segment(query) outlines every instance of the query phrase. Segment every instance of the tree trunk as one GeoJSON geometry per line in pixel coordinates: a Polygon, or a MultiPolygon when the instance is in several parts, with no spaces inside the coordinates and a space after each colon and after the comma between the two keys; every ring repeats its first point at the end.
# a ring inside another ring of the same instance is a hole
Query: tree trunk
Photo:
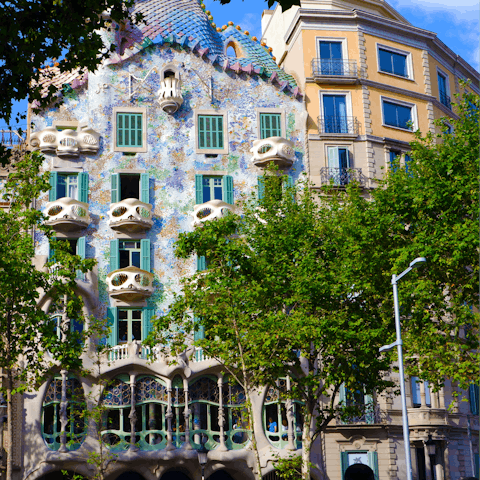
{"type": "Polygon", "coordinates": [[[260,457],[257,445],[255,433],[255,425],[253,409],[252,404],[250,398],[250,391],[248,396],[249,406],[248,405],[249,412],[249,416],[251,421],[252,439],[252,444],[255,454],[256,472],[253,472],[258,480],[261,480],[262,478],[261,472],[260,457]]]}
{"type": "Polygon", "coordinates": [[[10,369],[7,369],[7,384],[6,388],[7,398],[7,442],[8,446],[7,453],[6,480],[12,480],[13,460],[13,416],[12,393],[12,373],[10,369]]]}
{"type": "Polygon", "coordinates": [[[310,471],[310,456],[312,441],[312,427],[311,425],[313,417],[309,412],[305,416],[304,423],[302,445],[302,480],[310,480],[311,476],[310,471]]]}

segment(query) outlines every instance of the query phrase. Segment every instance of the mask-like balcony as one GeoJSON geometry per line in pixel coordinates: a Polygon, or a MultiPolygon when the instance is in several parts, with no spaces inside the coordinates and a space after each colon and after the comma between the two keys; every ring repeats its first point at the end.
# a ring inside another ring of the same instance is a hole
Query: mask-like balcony
{"type": "Polygon", "coordinates": [[[91,128],[87,126],[82,127],[78,130],[68,129],[58,131],[54,126],[43,129],[42,131],[33,133],[30,139],[30,146],[35,150],[39,150],[43,153],[55,153],[59,156],[73,157],[77,157],[81,154],[94,154],[98,152],[99,148],[99,142],[100,134],[91,128]]]}
{"type": "Polygon", "coordinates": [[[292,166],[295,158],[294,143],[281,137],[270,137],[260,140],[256,140],[253,142],[253,146],[250,150],[253,154],[253,164],[259,167],[264,167],[272,162],[282,168],[288,168],[292,166]]]}
{"type": "Polygon", "coordinates": [[[86,228],[90,224],[90,219],[88,209],[88,204],[68,197],[64,197],[47,203],[46,208],[46,216],[48,217],[45,223],[53,228],[57,231],[69,232],[76,231],[86,228]]]}
{"type": "Polygon", "coordinates": [[[129,198],[116,203],[111,204],[108,214],[109,218],[108,223],[111,229],[133,233],[144,232],[152,227],[153,223],[151,209],[152,211],[152,205],[144,203],[137,199],[129,198]]]}
{"type": "Polygon", "coordinates": [[[167,77],[160,82],[160,88],[157,92],[158,99],[157,101],[160,106],[166,113],[171,114],[175,113],[179,109],[183,102],[183,98],[181,92],[181,84],[180,80],[174,77],[167,77]]]}
{"type": "Polygon", "coordinates": [[[132,266],[116,270],[107,274],[107,291],[112,298],[125,301],[134,301],[143,300],[151,296],[154,290],[153,283],[153,274],[151,273],[136,267],[132,266]]]}
{"type": "Polygon", "coordinates": [[[221,218],[229,214],[234,212],[234,206],[230,204],[224,202],[220,200],[210,200],[210,201],[200,204],[194,206],[193,219],[193,226],[195,227],[202,226],[206,222],[217,218],[221,218]]]}

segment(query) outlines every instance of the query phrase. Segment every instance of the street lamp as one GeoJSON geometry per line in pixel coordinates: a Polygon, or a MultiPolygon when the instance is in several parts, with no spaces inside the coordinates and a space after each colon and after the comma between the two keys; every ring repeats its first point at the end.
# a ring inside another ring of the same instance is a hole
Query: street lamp
{"type": "Polygon", "coordinates": [[[393,288],[396,337],[396,341],[390,345],[382,346],[379,350],[380,352],[387,351],[397,346],[399,369],[400,385],[402,405],[402,416],[404,443],[406,463],[407,473],[407,480],[412,480],[412,471],[410,449],[409,430],[405,389],[405,381],[403,361],[403,357],[400,318],[397,285],[397,281],[407,274],[414,268],[421,266],[421,264],[426,262],[426,258],[420,257],[412,261],[407,269],[397,276],[393,273],[391,281],[393,288]]]}
{"type": "Polygon", "coordinates": [[[204,439],[204,435],[202,433],[201,441],[200,439],[201,445],[199,449],[197,449],[198,460],[201,468],[201,479],[203,480],[205,479],[204,474],[205,467],[207,463],[208,459],[207,455],[208,451],[205,444],[206,444],[207,439],[204,439]]]}

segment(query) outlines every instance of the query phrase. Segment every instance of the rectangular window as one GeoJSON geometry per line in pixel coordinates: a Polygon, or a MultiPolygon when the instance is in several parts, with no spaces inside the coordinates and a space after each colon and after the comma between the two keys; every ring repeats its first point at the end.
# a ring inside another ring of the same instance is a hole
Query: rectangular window
{"type": "Polygon", "coordinates": [[[124,241],[121,240],[119,243],[119,252],[120,268],[126,268],[132,266],[140,268],[141,260],[141,242],[128,240],[124,241]]]}
{"type": "Polygon", "coordinates": [[[428,381],[422,381],[417,377],[412,377],[411,380],[412,399],[413,407],[417,408],[421,407],[421,400],[420,385],[422,382],[424,386],[425,396],[425,402],[426,406],[430,407],[431,403],[429,387],[428,381]]]}
{"type": "Polygon", "coordinates": [[[324,121],[324,133],[353,133],[350,131],[347,113],[347,106],[346,95],[336,95],[324,94],[322,97],[324,121]]]}
{"type": "Polygon", "coordinates": [[[263,139],[276,136],[280,137],[282,136],[281,119],[281,113],[260,113],[260,139],[263,139]]]}
{"type": "Polygon", "coordinates": [[[446,76],[439,72],[438,72],[437,76],[438,80],[439,98],[440,102],[445,106],[448,108],[451,108],[451,100],[448,94],[448,81],[446,76]]]}
{"type": "Polygon", "coordinates": [[[395,103],[390,101],[382,100],[383,110],[383,117],[384,125],[403,129],[407,130],[412,131],[414,127],[413,106],[395,103]]]}
{"type": "Polygon", "coordinates": [[[319,41],[320,69],[320,75],[344,75],[344,67],[342,51],[342,41],[319,41]]]}
{"type": "Polygon", "coordinates": [[[399,168],[401,155],[402,155],[401,151],[391,150],[390,149],[389,158],[389,167],[392,172],[394,172],[399,168]]]}
{"type": "Polygon", "coordinates": [[[198,115],[198,143],[199,149],[218,149],[220,150],[224,148],[223,129],[223,116],[219,115],[198,115]]]}
{"type": "MultiPolygon", "coordinates": [[[[72,255],[78,255],[82,259],[86,259],[86,237],[81,237],[79,238],[55,238],[52,240],[63,241],[67,242],[67,251],[72,255]]],[[[49,245],[49,250],[48,261],[54,261],[55,252],[52,246],[53,245],[49,245]]],[[[79,270],[77,270],[77,274],[76,276],[77,280],[85,280],[85,274],[79,270]]]]}
{"type": "Polygon", "coordinates": [[[114,136],[114,151],[119,151],[127,153],[143,152],[147,152],[146,143],[146,108],[114,108],[113,114],[114,116],[114,124],[113,128],[114,136]]]}
{"type": "MultiPolygon", "coordinates": [[[[344,480],[346,471],[350,466],[354,471],[355,465],[361,464],[370,467],[373,473],[373,478],[378,479],[378,463],[377,452],[373,451],[347,451],[345,452],[341,452],[341,456],[340,461],[342,473],[342,480],[344,480]]],[[[350,476],[355,478],[357,473],[359,477],[363,476],[363,470],[361,470],[362,473],[358,472],[350,472],[353,474],[350,476]]]]}
{"type": "Polygon", "coordinates": [[[89,180],[87,172],[72,173],[54,172],[50,172],[49,182],[51,187],[49,191],[49,201],[51,202],[61,198],[71,198],[88,204],[88,198],[89,180]]]}
{"type": "Polygon", "coordinates": [[[118,311],[118,344],[127,343],[137,340],[141,341],[143,339],[142,334],[142,310],[120,309],[118,311]]]}
{"type": "Polygon", "coordinates": [[[195,177],[195,183],[196,203],[197,205],[205,203],[211,200],[221,200],[232,205],[234,203],[233,194],[233,177],[228,175],[222,176],[210,176],[197,174],[195,177]]]}
{"type": "Polygon", "coordinates": [[[388,73],[408,78],[409,77],[407,64],[408,54],[394,51],[378,47],[379,66],[379,70],[384,73],[388,73]]]}
{"type": "Polygon", "coordinates": [[[149,178],[147,173],[116,173],[111,175],[111,203],[116,203],[130,198],[139,200],[145,203],[149,203],[149,178]]]}
{"type": "Polygon", "coordinates": [[[110,241],[110,272],[129,267],[136,267],[149,272],[151,271],[150,247],[151,247],[149,239],[136,240],[123,240],[115,239],[110,241]]]}

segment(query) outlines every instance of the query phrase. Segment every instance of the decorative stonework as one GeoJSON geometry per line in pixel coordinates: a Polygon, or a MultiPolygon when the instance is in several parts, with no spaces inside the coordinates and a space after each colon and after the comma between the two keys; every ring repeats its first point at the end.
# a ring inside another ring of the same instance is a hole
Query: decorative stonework
{"type": "Polygon", "coordinates": [[[253,146],[250,150],[253,155],[252,163],[258,167],[265,167],[271,163],[278,165],[279,167],[288,168],[293,164],[295,157],[294,143],[281,137],[270,137],[263,139],[254,141],[253,146]]]}
{"type": "Polygon", "coordinates": [[[145,231],[151,228],[153,224],[152,215],[152,205],[140,201],[139,199],[129,198],[119,202],[111,204],[108,213],[109,220],[108,223],[111,229],[121,231],[136,233],[145,231]]]}
{"type": "Polygon", "coordinates": [[[158,99],[158,103],[165,112],[169,114],[173,114],[179,109],[183,102],[183,98],[181,92],[181,84],[180,80],[174,77],[168,77],[163,79],[160,83],[160,88],[157,92],[158,99]]]}
{"type": "Polygon", "coordinates": [[[423,71],[425,94],[428,95],[432,95],[431,84],[431,79],[429,65],[429,56],[427,51],[423,49],[422,54],[422,63],[423,71]]]}
{"type": "Polygon", "coordinates": [[[153,274],[144,270],[132,266],[110,272],[107,276],[107,291],[112,298],[128,301],[133,301],[142,300],[151,296],[153,292],[153,274]]]}
{"type": "Polygon", "coordinates": [[[194,206],[194,210],[192,214],[193,218],[193,226],[196,227],[202,226],[205,222],[226,216],[231,212],[234,212],[234,206],[220,200],[211,200],[202,204],[198,204],[194,206]]]}
{"type": "Polygon", "coordinates": [[[372,112],[371,109],[370,93],[367,86],[363,85],[362,88],[362,99],[364,115],[365,134],[373,134],[371,115],[372,112]]]}
{"type": "Polygon", "coordinates": [[[361,75],[362,77],[367,79],[368,77],[367,54],[366,53],[366,43],[364,33],[359,31],[358,34],[359,53],[360,65],[360,69],[361,75]]]}
{"type": "Polygon", "coordinates": [[[434,118],[435,120],[434,113],[433,102],[428,102],[427,105],[427,114],[429,129],[433,134],[435,131],[434,118]]]}
{"type": "Polygon", "coordinates": [[[46,214],[48,218],[45,222],[56,230],[61,231],[69,232],[86,228],[90,222],[90,218],[88,210],[88,203],[81,202],[72,198],[64,197],[46,204],[46,214]]]}

